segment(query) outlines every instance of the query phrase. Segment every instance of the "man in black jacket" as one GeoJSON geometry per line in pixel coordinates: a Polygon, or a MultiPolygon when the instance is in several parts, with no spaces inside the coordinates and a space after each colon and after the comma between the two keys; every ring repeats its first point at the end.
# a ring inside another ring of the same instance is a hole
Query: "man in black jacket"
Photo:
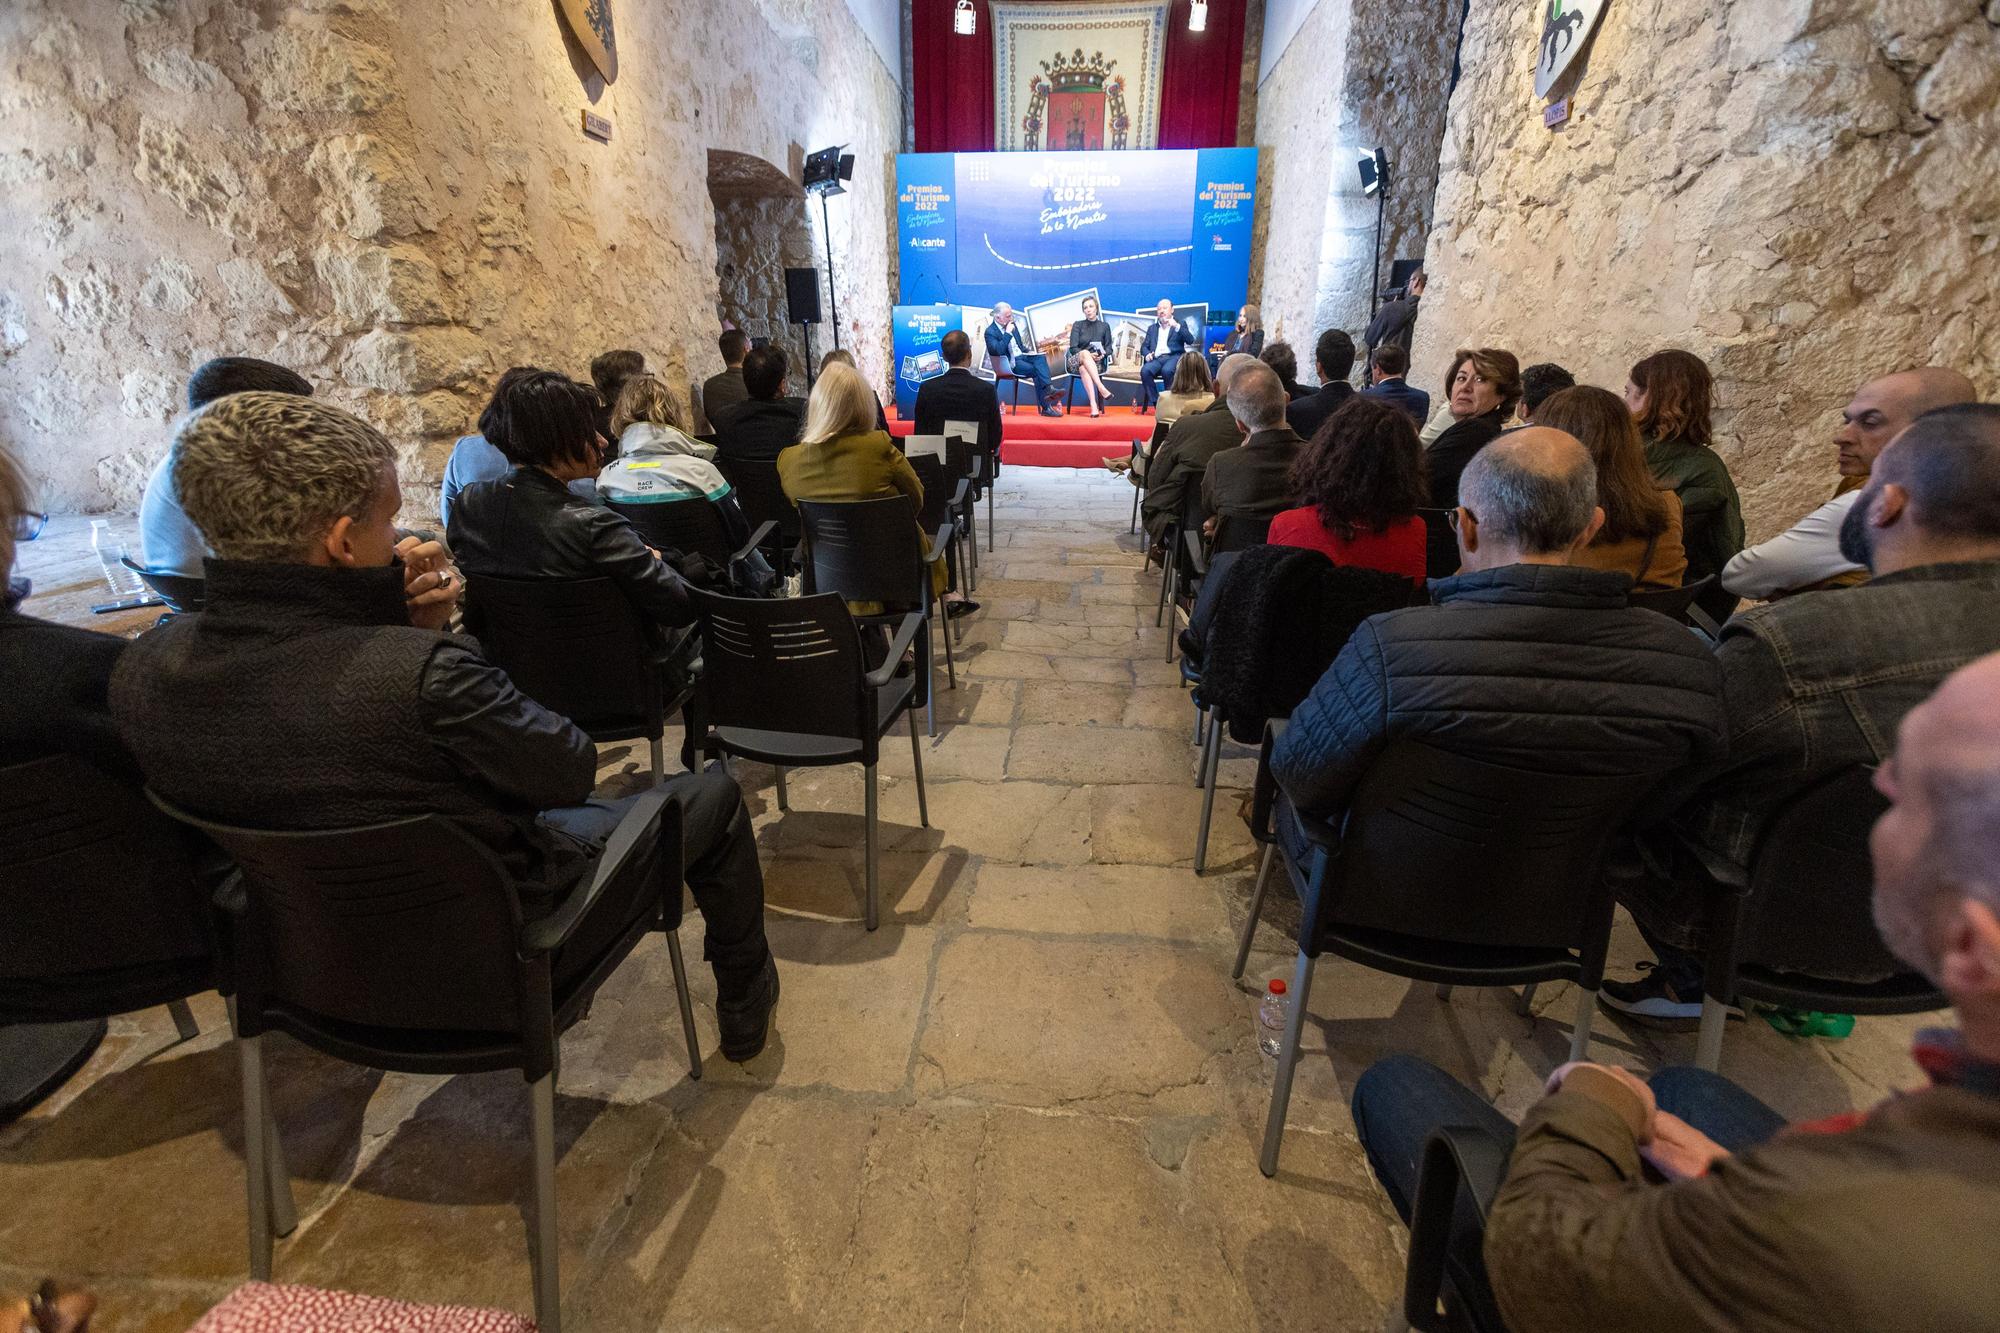
{"type": "Polygon", "coordinates": [[[778,453],[799,441],[806,400],[788,395],[788,360],[781,347],[769,345],[748,351],[742,365],[742,379],[749,396],[745,401],[720,409],[712,419],[718,456],[724,463],[739,461],[775,462],[778,453]]]}
{"type": "Polygon", "coordinates": [[[1292,504],[1291,470],[1304,441],[1286,423],[1286,398],[1278,375],[1262,363],[1246,368],[1232,378],[1225,400],[1236,426],[1244,436],[1241,445],[1217,453],[1207,464],[1202,485],[1202,512],[1205,517],[1269,521],[1292,504]]]}
{"type": "Polygon", "coordinates": [[[1398,740],[1421,740],[1498,765],[1571,774],[1662,774],[1719,755],[1726,736],[1720,673],[1712,653],[1683,627],[1653,612],[1628,607],[1625,575],[1569,566],[1569,559],[1601,526],[1594,467],[1582,444],[1561,431],[1529,427],[1483,449],[1465,471],[1454,519],[1463,563],[1459,575],[1431,582],[1434,605],[1382,614],[1363,623],[1302,705],[1273,751],[1273,773],[1300,809],[1324,815],[1339,812],[1385,748],[1398,740]]]}
{"type": "Polygon", "coordinates": [[[1243,438],[1229,409],[1227,395],[1238,374],[1263,363],[1248,354],[1238,353],[1225,357],[1215,376],[1215,400],[1200,412],[1188,414],[1174,422],[1168,434],[1147,464],[1147,483],[1143,503],[1144,523],[1149,534],[1158,542],[1170,522],[1178,521],[1188,489],[1200,490],[1209,461],[1222,451],[1238,447],[1243,438]]]}
{"type": "Polygon", "coordinates": [[[924,381],[919,387],[914,407],[914,433],[922,435],[944,435],[947,422],[970,422],[979,425],[978,446],[997,461],[1003,426],[995,385],[974,374],[971,369],[971,339],[961,330],[954,330],[943,337],[940,350],[948,368],[945,374],[924,381]]]}
{"type": "Polygon", "coordinates": [[[1321,386],[1317,392],[1305,395],[1290,403],[1285,415],[1290,427],[1303,440],[1310,441],[1327,418],[1356,392],[1348,380],[1357,355],[1353,339],[1343,330],[1329,329],[1320,333],[1315,346],[1315,364],[1321,386]]]}
{"type": "MultiPolygon", "coordinates": [[[[184,504],[209,544],[206,610],[156,629],[128,648],[111,681],[111,710],[152,786],[176,805],[218,821],[274,830],[314,831],[435,813],[487,845],[523,886],[522,910],[532,916],[552,911],[587,871],[623,813],[624,802],[591,802],[597,759],[593,743],[571,723],[528,700],[470,639],[445,633],[437,616],[411,614],[393,523],[400,499],[392,446],[371,426],[325,403],[273,394],[247,392],[215,403],[182,426],[176,474],[184,504]]],[[[685,875],[707,922],[706,956],[715,968],[723,1054],[744,1061],[763,1047],[778,984],[763,932],[762,884],[753,833],[734,782],[712,771],[675,778],[667,786],[684,804],[685,875]]]]}

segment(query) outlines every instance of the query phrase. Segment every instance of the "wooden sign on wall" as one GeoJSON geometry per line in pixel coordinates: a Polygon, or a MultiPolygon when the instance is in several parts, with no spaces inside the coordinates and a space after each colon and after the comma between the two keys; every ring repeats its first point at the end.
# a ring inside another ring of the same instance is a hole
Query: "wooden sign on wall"
{"type": "Polygon", "coordinates": [[[559,0],[560,8],[569,29],[607,83],[615,82],[618,71],[616,39],[610,0],[559,0]]]}

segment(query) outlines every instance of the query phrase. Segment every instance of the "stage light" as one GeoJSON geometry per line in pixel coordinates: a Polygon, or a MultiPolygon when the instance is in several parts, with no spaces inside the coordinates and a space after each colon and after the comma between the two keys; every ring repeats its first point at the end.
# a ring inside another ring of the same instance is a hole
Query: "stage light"
{"type": "Polygon", "coordinates": [[[1205,31],[1208,14],[1208,5],[1207,0],[1192,0],[1187,29],[1191,32],[1200,32],[1205,31]]]}
{"type": "Polygon", "coordinates": [[[972,0],[957,0],[953,21],[955,34],[962,36],[975,35],[977,18],[972,0]]]}
{"type": "Polygon", "coordinates": [[[1388,158],[1385,150],[1379,147],[1361,152],[1358,156],[1358,169],[1364,197],[1375,197],[1384,189],[1388,173],[1388,158]]]}

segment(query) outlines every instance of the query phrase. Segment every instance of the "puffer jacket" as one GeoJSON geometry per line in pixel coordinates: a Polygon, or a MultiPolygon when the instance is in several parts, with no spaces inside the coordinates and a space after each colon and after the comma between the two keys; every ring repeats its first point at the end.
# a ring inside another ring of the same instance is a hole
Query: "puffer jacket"
{"type": "Polygon", "coordinates": [[[1382,748],[1408,738],[1505,766],[1574,774],[1665,773],[1719,756],[1726,739],[1720,671],[1712,651],[1688,629],[1663,616],[1626,605],[1630,580],[1622,574],[1564,566],[1515,565],[1430,581],[1434,605],[1376,615],[1361,625],[1293,716],[1271,757],[1274,776],[1301,809],[1324,816],[1339,812],[1382,748]]]}

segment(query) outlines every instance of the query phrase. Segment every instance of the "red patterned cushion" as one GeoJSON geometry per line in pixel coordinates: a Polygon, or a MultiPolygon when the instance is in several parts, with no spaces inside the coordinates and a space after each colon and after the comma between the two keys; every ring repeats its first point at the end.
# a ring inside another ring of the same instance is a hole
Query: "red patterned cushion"
{"type": "Polygon", "coordinates": [[[419,1305],[379,1297],[294,1285],[251,1282],[241,1287],[200,1319],[188,1333],[371,1333],[537,1333],[534,1321],[507,1311],[459,1306],[419,1305]]]}

